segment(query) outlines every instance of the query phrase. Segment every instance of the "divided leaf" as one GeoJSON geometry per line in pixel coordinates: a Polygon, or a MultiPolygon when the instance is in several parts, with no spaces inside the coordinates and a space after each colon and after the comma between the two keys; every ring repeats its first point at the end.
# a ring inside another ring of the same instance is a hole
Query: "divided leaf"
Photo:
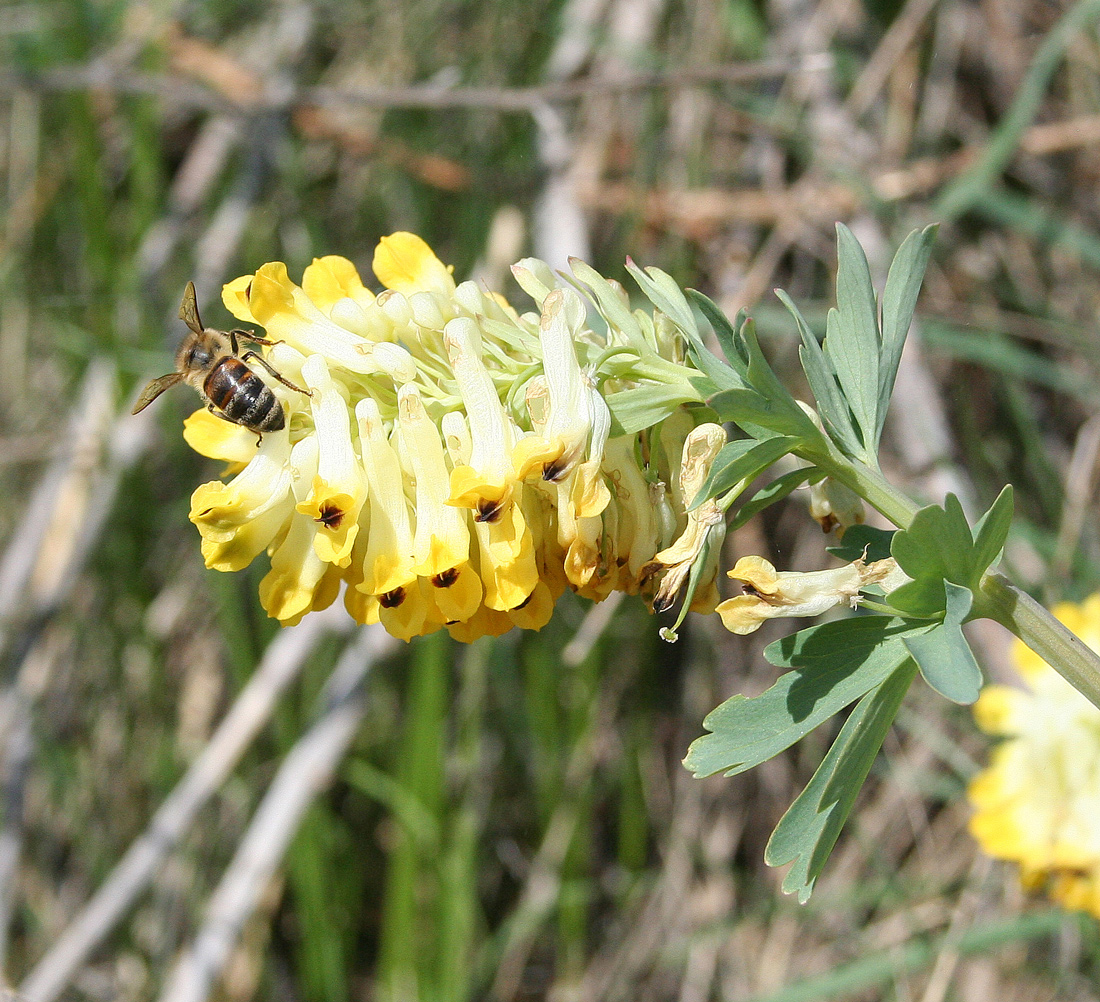
{"type": "Polygon", "coordinates": [[[907,637],[903,643],[918,665],[921,673],[928,685],[941,695],[958,704],[969,705],[977,701],[983,682],[982,672],[960,627],[971,610],[973,595],[969,589],[946,581],[946,612],[943,622],[924,634],[907,637]]]}
{"type": "Polygon", "coordinates": [[[882,299],[881,353],[880,357],[877,425],[875,431],[876,446],[881,433],[903,348],[938,227],[934,224],[909,234],[895,255],[890,267],[882,299]]]}
{"type": "Polygon", "coordinates": [[[1014,493],[1011,485],[1005,485],[989,510],[978,520],[973,529],[974,549],[973,561],[980,574],[997,562],[1004,547],[1012,521],[1014,506],[1014,493]]]}
{"type": "Polygon", "coordinates": [[[732,323],[712,300],[697,290],[689,289],[686,294],[699,308],[711,326],[728,363],[743,379],[747,379],[748,371],[748,355],[736,334],[741,328],[747,316],[744,310],[740,310],[732,323]]]}
{"type": "Polygon", "coordinates": [[[823,868],[917,669],[912,660],[907,657],[881,685],[865,694],[849,716],[837,738],[807,786],[780,820],[766,847],[765,860],[771,867],[795,863],[782,881],[782,891],[797,894],[799,902],[804,903],[810,896],[814,885],[823,868]]]}
{"type": "Polygon", "coordinates": [[[863,456],[862,445],[851,419],[851,412],[837,383],[835,371],[813,332],[794,303],[784,291],[776,289],[776,295],[794,317],[802,343],[799,352],[800,361],[815,399],[820,416],[835,441],[851,456],[863,456]]]}
{"type": "Polygon", "coordinates": [[[780,436],[759,441],[752,439],[736,440],[725,445],[714,459],[709,475],[689,506],[688,512],[704,502],[735,487],[740,483],[742,491],[761,473],[798,444],[796,439],[780,436]]]}
{"type": "Polygon", "coordinates": [[[968,525],[957,497],[949,493],[942,508],[932,504],[918,511],[908,529],[896,532],[891,545],[891,552],[901,568],[913,579],[890,594],[890,602],[900,611],[917,616],[933,616],[946,610],[945,580],[976,592],[982,575],[995,560],[1003,547],[1011,520],[1013,501],[1012,488],[1006,487],[972,531],[968,525]]]}
{"type": "Polygon", "coordinates": [[[755,493],[751,499],[739,506],[735,514],[728,522],[728,529],[732,532],[746,524],[749,520],[761,511],[786,497],[805,482],[817,483],[825,475],[813,466],[801,469],[792,471],[779,477],[755,493]]]}
{"type": "Polygon", "coordinates": [[[849,526],[844,532],[843,539],[838,545],[827,548],[827,552],[836,557],[847,562],[862,558],[871,563],[891,556],[891,543],[896,530],[885,530],[862,524],[849,526]]]}
{"type": "Polygon", "coordinates": [[[866,257],[858,241],[847,227],[838,222],[837,227],[838,270],[836,285],[837,308],[829,311],[824,353],[830,362],[858,425],[858,435],[868,456],[875,455],[879,385],[879,362],[880,340],[877,317],[877,305],[866,257]]]}
{"type": "Polygon", "coordinates": [[[746,771],[791,746],[824,721],[883,682],[910,656],[902,640],[913,632],[911,626],[898,619],[884,616],[865,616],[811,627],[769,646],[764,655],[777,666],[791,668],[769,690],[754,698],[735,695],[711,712],[703,722],[709,733],[693,741],[683,764],[699,778],[724,771],[728,777],[746,771]]]}

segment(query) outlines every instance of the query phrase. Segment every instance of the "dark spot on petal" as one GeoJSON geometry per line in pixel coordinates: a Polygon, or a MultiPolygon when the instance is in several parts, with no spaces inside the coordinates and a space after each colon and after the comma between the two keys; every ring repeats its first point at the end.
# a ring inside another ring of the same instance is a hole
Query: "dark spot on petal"
{"type": "Polygon", "coordinates": [[[433,586],[440,588],[449,588],[456,582],[459,576],[459,572],[458,568],[450,568],[434,576],[430,579],[433,586]]]}
{"type": "Polygon", "coordinates": [[[379,596],[379,602],[382,607],[388,609],[396,608],[402,604],[406,596],[405,589],[401,586],[379,596]]]}
{"type": "Polygon", "coordinates": [[[653,606],[654,612],[659,614],[664,613],[671,609],[675,602],[675,595],[669,596],[660,596],[654,599],[653,606]]]}
{"type": "Polygon", "coordinates": [[[742,582],[741,585],[743,594],[755,597],[761,597],[759,591],[752,585],[746,582],[742,582]]]}
{"type": "Polygon", "coordinates": [[[245,297],[247,301],[250,297],[253,282],[250,280],[245,290],[245,297]]]}
{"type": "Polygon", "coordinates": [[[338,506],[331,504],[326,504],[321,509],[319,517],[314,520],[325,525],[324,526],[330,529],[337,529],[341,524],[345,516],[346,512],[338,506]]]}
{"type": "Polygon", "coordinates": [[[566,474],[566,464],[561,457],[559,459],[546,464],[543,468],[542,477],[544,481],[551,482],[557,482],[566,474]]]}
{"type": "Polygon", "coordinates": [[[504,503],[503,499],[498,501],[490,501],[487,499],[482,499],[477,506],[477,512],[474,517],[475,521],[493,523],[499,519],[504,507],[504,503]]]}

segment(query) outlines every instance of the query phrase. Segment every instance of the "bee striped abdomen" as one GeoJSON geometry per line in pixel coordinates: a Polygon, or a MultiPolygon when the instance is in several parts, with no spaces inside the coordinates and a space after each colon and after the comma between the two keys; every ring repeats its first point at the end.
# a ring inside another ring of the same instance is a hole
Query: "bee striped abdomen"
{"type": "Polygon", "coordinates": [[[284,427],[284,416],[282,407],[270,388],[238,358],[227,356],[219,361],[211,371],[204,384],[204,393],[214,406],[218,408],[227,419],[259,433],[279,430],[284,427]]]}

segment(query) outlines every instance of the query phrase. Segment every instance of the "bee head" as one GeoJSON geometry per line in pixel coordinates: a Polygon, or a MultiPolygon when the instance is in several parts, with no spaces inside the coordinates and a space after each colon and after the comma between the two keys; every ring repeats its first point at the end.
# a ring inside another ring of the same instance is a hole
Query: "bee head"
{"type": "Polygon", "coordinates": [[[177,368],[182,372],[191,373],[201,373],[209,371],[220,358],[232,353],[228,338],[219,331],[208,329],[200,333],[195,333],[186,337],[179,351],[177,368]]]}

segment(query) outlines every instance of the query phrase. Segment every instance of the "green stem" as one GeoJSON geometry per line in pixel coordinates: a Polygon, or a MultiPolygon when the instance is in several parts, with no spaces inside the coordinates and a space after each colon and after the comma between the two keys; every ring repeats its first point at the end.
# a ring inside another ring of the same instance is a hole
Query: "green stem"
{"type": "Polygon", "coordinates": [[[920,506],[886,479],[879,470],[850,459],[831,449],[827,459],[818,453],[798,454],[815,465],[832,478],[848,487],[902,530],[907,529],[920,506]]]}
{"type": "MultiPolygon", "coordinates": [[[[1100,656],[1086,645],[1039,603],[998,572],[987,572],[982,578],[974,609],[978,615],[998,621],[1043,659],[1096,706],[1100,708],[1100,656]]],[[[901,529],[908,528],[919,506],[890,483],[878,470],[848,458],[831,448],[827,456],[817,452],[798,453],[833,478],[849,487],[901,529]]]]}
{"type": "Polygon", "coordinates": [[[1095,705],[1100,707],[1100,656],[1088,647],[1040,604],[999,573],[991,572],[985,575],[980,586],[982,613],[1002,624],[1036,653],[1095,705]]]}

